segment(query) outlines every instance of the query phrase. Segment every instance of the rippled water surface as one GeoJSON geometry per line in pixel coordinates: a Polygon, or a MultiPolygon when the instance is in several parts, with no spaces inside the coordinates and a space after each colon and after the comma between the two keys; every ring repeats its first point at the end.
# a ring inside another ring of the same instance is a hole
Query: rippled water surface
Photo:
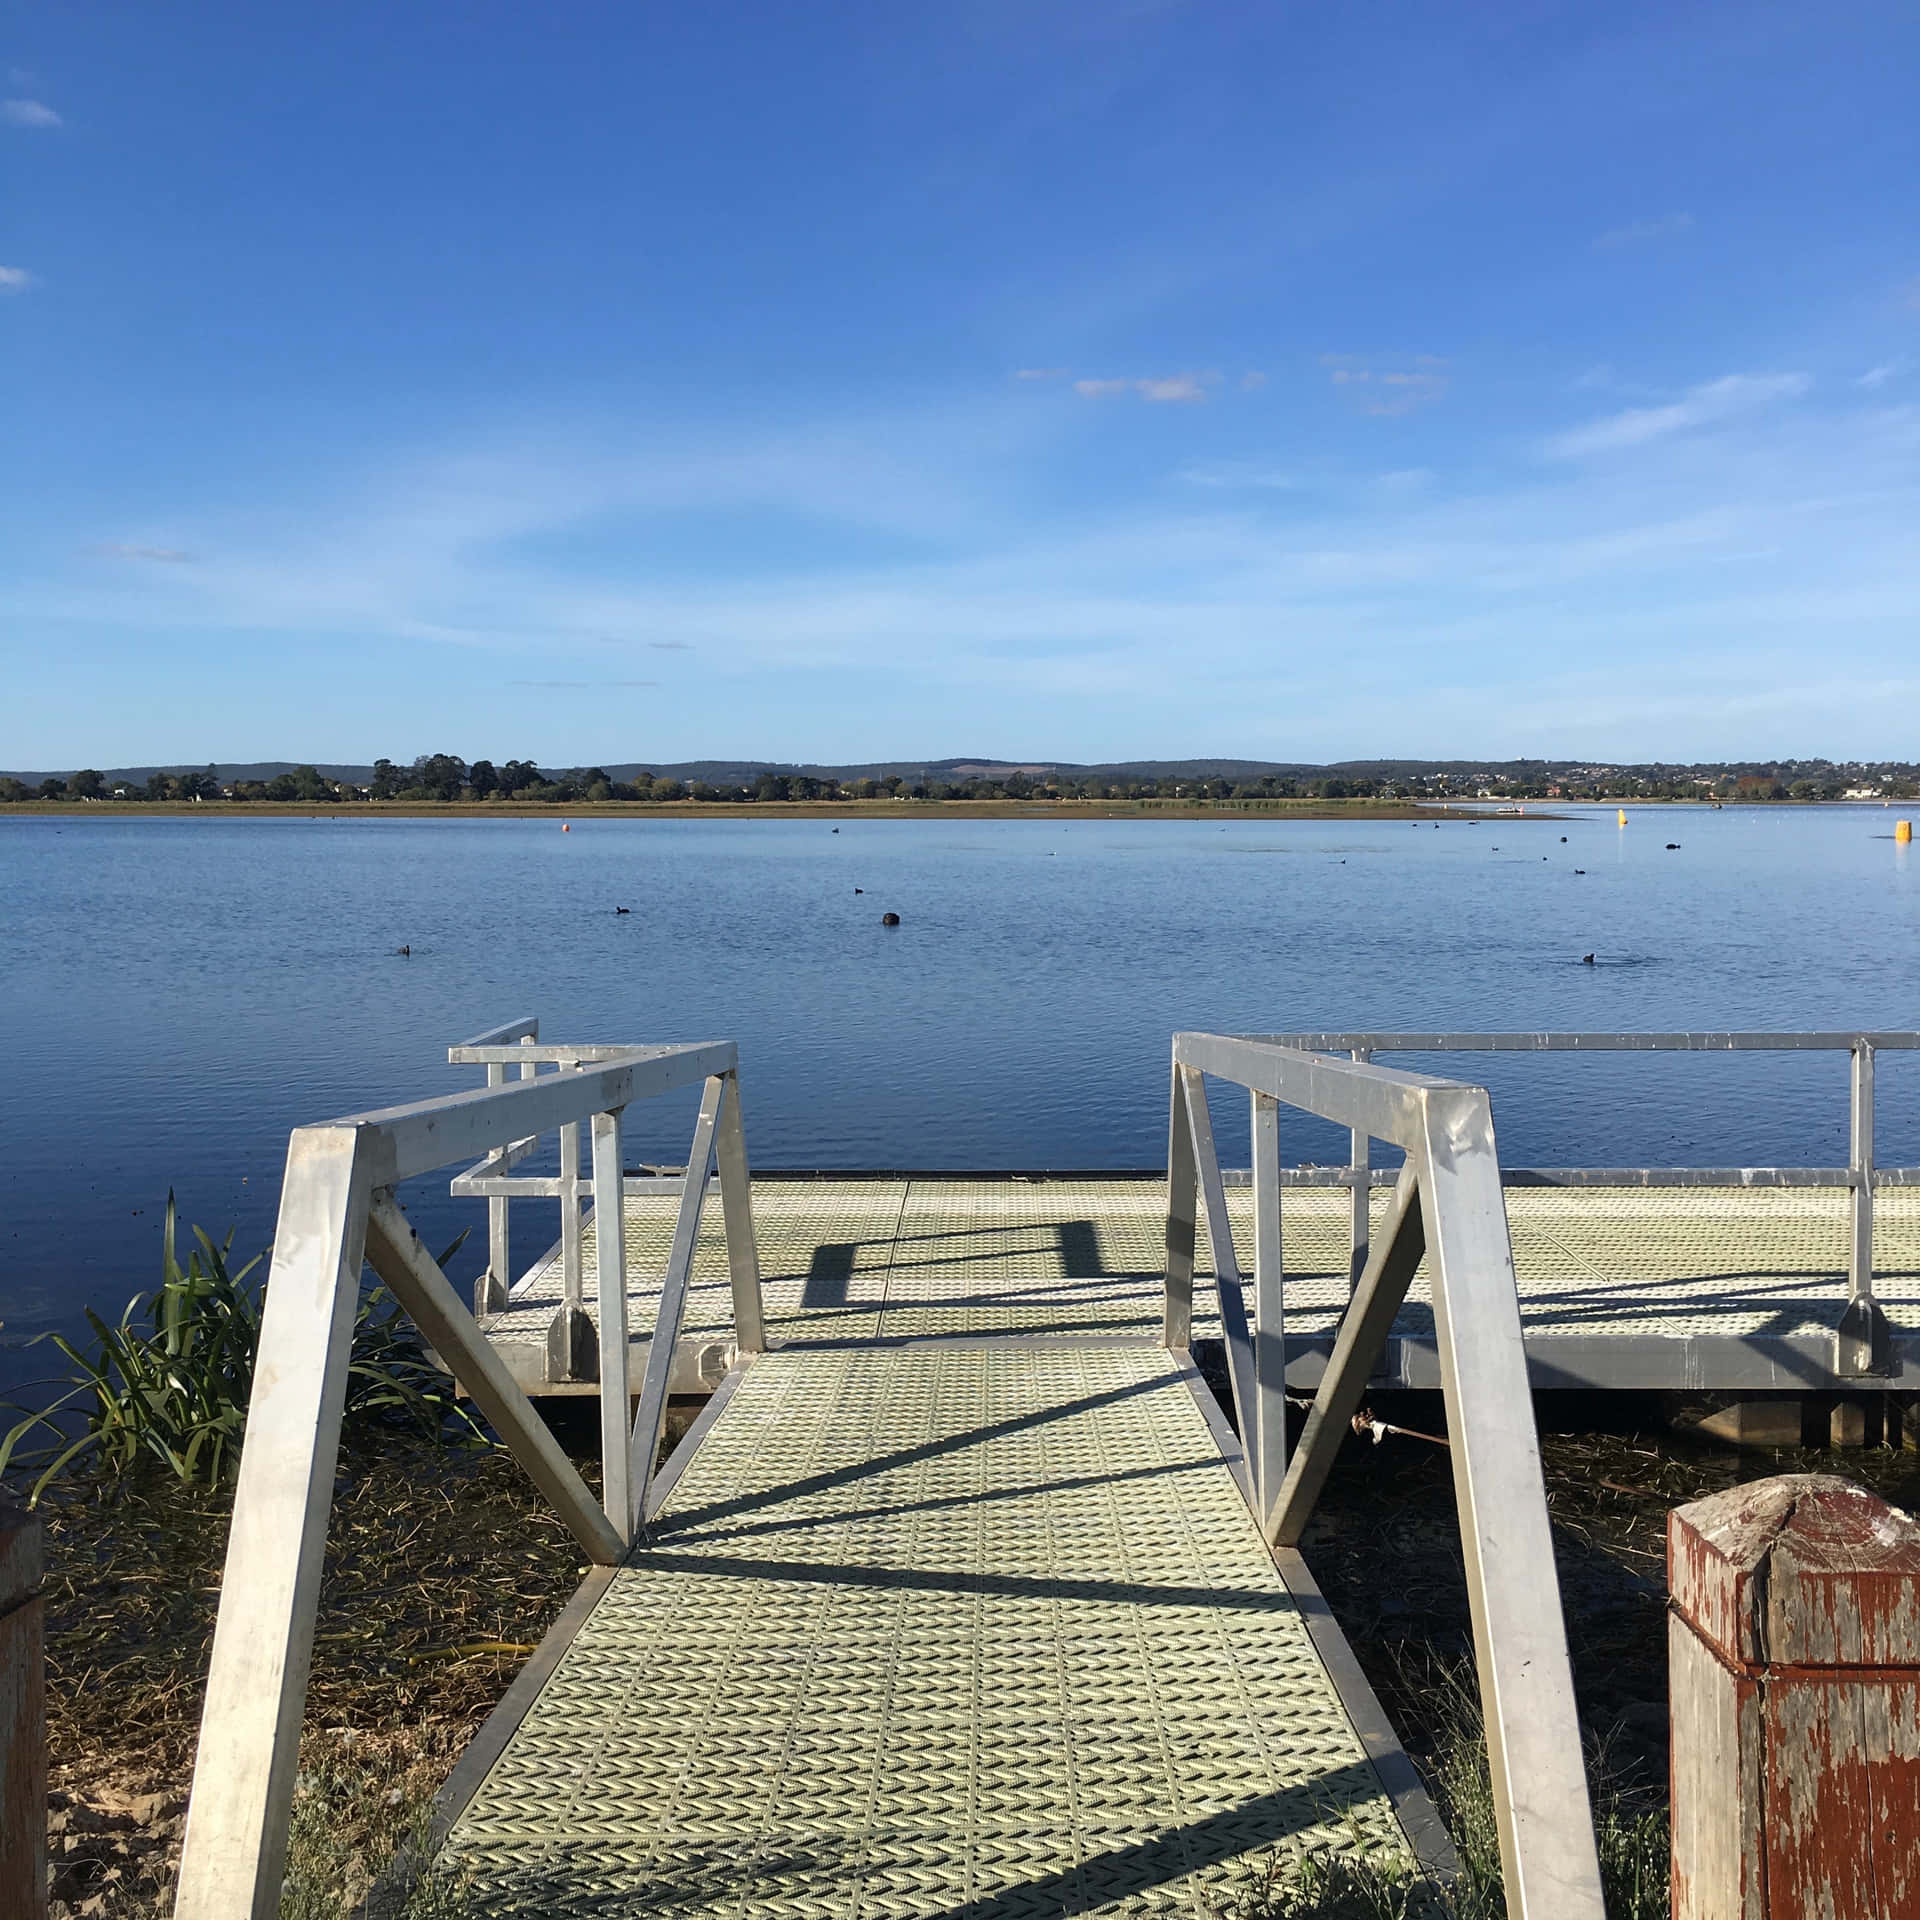
{"type": "MultiPolygon", "coordinates": [[[[1642,809],[1622,831],[1609,810],[1562,819],[1432,823],[789,821],[400,821],[35,817],[0,820],[0,950],[10,1019],[0,1283],[6,1346],[152,1282],[164,1196],[250,1254],[269,1239],[289,1127],[473,1082],[443,1060],[447,1042],[527,1012],[556,1040],[738,1039],[751,1153],[764,1166],[975,1168],[1150,1167],[1163,1159],[1168,1040],[1173,1030],[1920,1027],[1920,892],[1889,812],[1876,808],[1642,809]]],[[[1845,1159],[1845,1064],[1839,1057],[1604,1057],[1454,1060],[1451,1070],[1492,1086],[1503,1157],[1518,1164],[1836,1164],[1845,1159]]],[[[1920,1074],[1890,1056],[1880,1071],[1881,1158],[1920,1161],[1920,1074]]],[[[630,1114],[632,1157],[683,1159],[691,1096],[630,1114]]],[[[1338,1139],[1301,1121],[1286,1136],[1289,1155],[1339,1157],[1338,1139]]],[[[428,1236],[482,1210],[410,1195],[428,1236]]],[[[516,1258],[538,1253],[545,1220],[516,1235],[516,1258]]]]}

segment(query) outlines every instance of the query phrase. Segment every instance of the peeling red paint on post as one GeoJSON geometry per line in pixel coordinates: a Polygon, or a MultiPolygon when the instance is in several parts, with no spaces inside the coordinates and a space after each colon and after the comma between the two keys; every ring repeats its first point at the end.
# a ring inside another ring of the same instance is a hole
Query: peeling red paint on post
{"type": "Polygon", "coordinates": [[[1674,1511],[1669,1520],[1674,1920],[1884,1920],[1920,1913],[1920,1525],[1867,1492],[1835,1477],[1808,1475],[1757,1482],[1674,1511]]]}

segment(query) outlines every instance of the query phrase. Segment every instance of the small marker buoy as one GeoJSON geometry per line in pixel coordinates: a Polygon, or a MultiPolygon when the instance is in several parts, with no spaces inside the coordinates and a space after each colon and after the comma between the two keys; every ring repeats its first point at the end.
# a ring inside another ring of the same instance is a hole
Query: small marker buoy
{"type": "Polygon", "coordinates": [[[570,823],[563,823],[560,830],[564,833],[570,832],[570,823]]]}
{"type": "Polygon", "coordinates": [[[1903,819],[1895,822],[1894,839],[1897,844],[1910,844],[1913,837],[1912,821],[1903,819]]]}
{"type": "Polygon", "coordinates": [[[1617,809],[1617,822],[1620,827],[1625,827],[1628,823],[1628,818],[1624,809],[1617,809]]]}
{"type": "Polygon", "coordinates": [[[881,922],[882,926],[899,926],[901,917],[895,912],[888,911],[882,915],[881,922]]]}

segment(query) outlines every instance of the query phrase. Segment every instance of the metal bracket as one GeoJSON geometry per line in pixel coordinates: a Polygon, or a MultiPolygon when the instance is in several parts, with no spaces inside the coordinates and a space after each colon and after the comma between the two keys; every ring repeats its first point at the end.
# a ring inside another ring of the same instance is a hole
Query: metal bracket
{"type": "Polygon", "coordinates": [[[1897,1370],[1893,1330],[1876,1297],[1863,1294],[1847,1302],[1835,1332],[1835,1373],[1844,1378],[1891,1377],[1897,1370]]]}
{"type": "Polygon", "coordinates": [[[591,1382],[600,1379],[598,1338],[592,1319],[581,1305],[564,1303],[556,1312],[548,1328],[546,1346],[546,1378],[550,1383],[569,1381],[591,1382]]]}
{"type": "Polygon", "coordinates": [[[475,1280],[473,1298],[473,1317],[482,1324],[506,1310],[509,1303],[508,1289],[505,1282],[489,1267],[475,1280]]]}

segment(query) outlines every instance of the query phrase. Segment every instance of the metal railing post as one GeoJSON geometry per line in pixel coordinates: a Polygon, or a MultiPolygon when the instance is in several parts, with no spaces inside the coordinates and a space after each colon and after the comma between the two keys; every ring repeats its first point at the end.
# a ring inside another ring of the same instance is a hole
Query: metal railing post
{"type": "MultiPolygon", "coordinates": [[[[562,1301],[548,1327],[546,1371],[549,1381],[595,1380],[601,1377],[601,1339],[584,1307],[583,1226],[579,1187],[581,1128],[577,1122],[559,1126],[559,1201],[561,1212],[562,1301]]],[[[557,1069],[562,1076],[570,1070],[567,1062],[560,1062],[557,1069]]]]}
{"type": "Polygon", "coordinates": [[[563,1297],[568,1305],[581,1305],[584,1295],[583,1224],[580,1195],[581,1128],[577,1122],[559,1128],[561,1235],[563,1297]]]}
{"type": "Polygon", "coordinates": [[[1175,1350],[1190,1346],[1198,1200],[1197,1175],[1181,1069],[1176,1060],[1171,1072],[1168,1147],[1168,1204],[1165,1237],[1164,1301],[1162,1346],[1175,1350]]]}
{"type": "MultiPolygon", "coordinates": [[[[1351,1194],[1351,1239],[1349,1281],[1349,1298],[1356,1290],[1368,1264],[1371,1238],[1371,1137],[1364,1127],[1355,1127],[1350,1134],[1350,1166],[1353,1182],[1351,1194]]],[[[1372,1059],[1372,1051],[1364,1046],[1351,1049],[1351,1058],[1357,1064],[1367,1064],[1372,1059]]]]}
{"type": "Polygon", "coordinates": [[[387,1170],[371,1166],[357,1125],[299,1128],[291,1138],[266,1295],[201,1724],[199,1751],[176,1894],[175,1920],[277,1920],[313,1636],[372,1190],[387,1170]]]}
{"type": "MultiPolygon", "coordinates": [[[[481,1322],[505,1310],[508,1302],[510,1256],[509,1225],[510,1198],[505,1195],[495,1195],[488,1198],[488,1266],[475,1285],[474,1315],[481,1322]]],[[[488,1088],[502,1088],[506,1082],[506,1068],[503,1063],[489,1062],[484,1069],[488,1088]]]]}
{"type": "Polygon", "coordinates": [[[1875,1048],[1864,1035],[1854,1042],[1850,1058],[1849,1252],[1848,1297],[1836,1334],[1835,1365],[1837,1374],[1855,1377],[1885,1374],[1893,1370],[1892,1332],[1874,1293],[1874,1080],[1875,1048]]]}
{"type": "Polygon", "coordinates": [[[592,1117],[596,1285],[599,1323],[599,1386],[604,1510],[622,1540],[631,1541],[634,1531],[634,1501],[628,1431],[630,1412],[629,1332],[624,1219],[622,1109],[615,1109],[592,1117]]]}
{"type": "Polygon", "coordinates": [[[1508,1913],[1518,1920],[1605,1920],[1577,1715],[1489,1097],[1481,1088],[1454,1088],[1427,1092],[1424,1136],[1408,1159],[1418,1159],[1438,1350],[1508,1913]]]}
{"type": "Polygon", "coordinates": [[[1247,1492],[1256,1509],[1258,1497],[1253,1478],[1259,1454],[1259,1413],[1252,1334],[1247,1319],[1244,1290],[1213,1138],[1204,1077],[1199,1068],[1182,1068],[1187,1121],[1210,1249],[1233,1404],[1248,1473],[1247,1492]]]}
{"type": "Polygon", "coordinates": [[[740,1104],[738,1072],[726,1077],[722,1107],[714,1144],[728,1258],[737,1347],[741,1352],[756,1353],[766,1351],[763,1297],[751,1203],[750,1175],[740,1104]]]}
{"type": "Polygon", "coordinates": [[[1251,1156],[1254,1203],[1254,1368],[1257,1446],[1252,1456],[1256,1516],[1265,1531],[1285,1475],[1287,1455],[1286,1400],[1286,1354],[1284,1337],[1282,1203],[1277,1099],[1256,1091],[1250,1093],[1251,1156]]]}

